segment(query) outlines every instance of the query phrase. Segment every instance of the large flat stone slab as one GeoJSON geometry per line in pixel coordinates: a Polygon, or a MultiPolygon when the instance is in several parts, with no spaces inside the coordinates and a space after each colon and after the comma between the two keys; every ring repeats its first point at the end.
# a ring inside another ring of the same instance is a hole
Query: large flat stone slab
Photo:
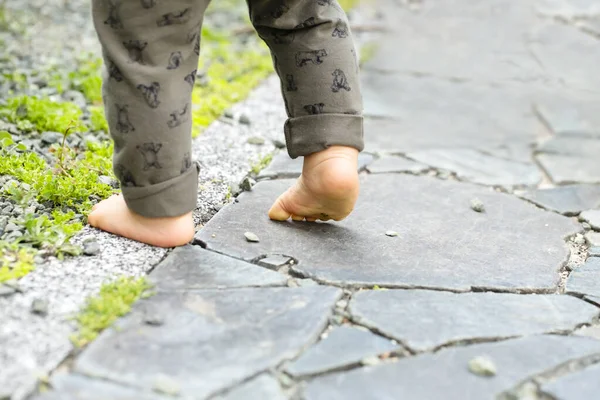
{"type": "Polygon", "coordinates": [[[575,96],[549,96],[544,98],[538,99],[534,105],[535,112],[551,133],[558,136],[565,134],[572,136],[593,137],[600,137],[600,106],[593,96],[590,98],[579,93],[575,96]]]}
{"type": "Polygon", "coordinates": [[[577,215],[582,211],[597,207],[600,207],[600,185],[578,184],[546,189],[537,189],[529,190],[519,194],[519,196],[532,202],[546,209],[564,214],[570,216],[577,215]]]}
{"type": "Polygon", "coordinates": [[[370,173],[376,174],[381,173],[411,173],[416,174],[424,172],[430,168],[426,165],[400,157],[385,156],[378,159],[368,166],[367,169],[370,173]]]}
{"type": "Polygon", "coordinates": [[[596,209],[598,210],[588,210],[581,213],[580,218],[581,219],[588,223],[592,228],[592,229],[600,231],[600,209],[596,209]]]}
{"type": "Polygon", "coordinates": [[[295,258],[299,263],[291,267],[298,273],[325,282],[356,286],[438,287],[465,291],[475,287],[513,289],[524,288],[554,291],[559,271],[568,254],[563,238],[579,230],[578,224],[565,217],[544,211],[517,198],[471,184],[398,174],[361,176],[361,195],[352,215],[340,223],[273,222],[265,215],[272,203],[293,182],[284,180],[258,183],[252,192],[242,193],[238,202],[226,207],[211,220],[196,236],[212,250],[250,261],[262,255],[281,254],[295,258]],[[469,207],[475,197],[483,202],[486,212],[478,214],[469,207]],[[248,231],[254,232],[261,240],[257,243],[248,243],[243,234],[248,231]],[[390,230],[397,231],[398,237],[389,237],[384,234],[390,230]]]}
{"type": "Polygon", "coordinates": [[[398,345],[394,345],[390,340],[377,336],[370,332],[363,329],[345,326],[340,326],[331,331],[327,337],[310,348],[286,368],[287,373],[295,377],[314,375],[330,371],[346,366],[359,363],[363,359],[370,356],[374,356],[392,351],[398,349],[398,345]]]}
{"type": "MultiPolygon", "coordinates": [[[[259,174],[259,178],[277,178],[281,179],[288,178],[296,178],[300,176],[302,172],[303,161],[303,157],[299,157],[295,159],[290,158],[287,153],[282,152],[275,156],[271,163],[263,170],[259,174]]],[[[358,158],[358,170],[361,171],[374,160],[374,156],[372,154],[361,152],[358,158]]]]}
{"type": "Polygon", "coordinates": [[[472,182],[489,185],[517,186],[522,185],[537,185],[542,179],[542,175],[536,166],[531,163],[525,163],[492,156],[473,149],[438,149],[407,153],[407,156],[415,160],[433,167],[454,172],[458,177],[472,182]]]}
{"type": "Polygon", "coordinates": [[[287,400],[288,398],[282,391],[281,387],[277,380],[271,376],[266,374],[262,374],[248,382],[241,385],[221,396],[214,397],[214,400],[246,400],[250,399],[271,400],[287,400]]]}
{"type": "Polygon", "coordinates": [[[600,154],[600,136],[592,136],[584,132],[561,132],[539,146],[538,145],[536,157],[553,182],[560,184],[571,183],[600,183],[600,164],[598,161],[598,154],[600,154]]]}
{"type": "Polygon", "coordinates": [[[172,397],[160,395],[156,392],[144,391],[138,389],[112,383],[75,374],[55,376],[51,381],[52,390],[34,398],[34,400],[135,400],[165,400],[172,399],[172,397]]]}
{"type": "Polygon", "coordinates": [[[365,116],[370,117],[365,120],[365,150],[372,152],[406,153],[421,150],[445,148],[470,148],[484,150],[493,154],[505,145],[514,148],[516,153],[530,152],[529,147],[536,141],[535,134],[540,124],[531,106],[532,95],[519,88],[507,87],[494,87],[472,84],[459,84],[441,80],[419,78],[367,72],[362,75],[365,116]]]}
{"type": "Polygon", "coordinates": [[[203,249],[198,246],[188,246],[177,248],[164,260],[160,263],[150,275],[150,279],[156,286],[157,290],[183,290],[206,289],[252,287],[269,286],[285,286],[288,277],[252,264],[203,249]]]}
{"type": "Polygon", "coordinates": [[[555,399],[566,400],[585,400],[597,398],[600,391],[600,364],[595,364],[584,369],[567,375],[545,384],[541,385],[541,391],[550,395],[555,399]]]}
{"type": "Polygon", "coordinates": [[[572,271],[566,283],[566,289],[567,293],[572,293],[583,296],[600,304],[600,258],[596,257],[592,257],[587,260],[585,264],[572,271]]]}
{"type": "Polygon", "coordinates": [[[525,338],[486,344],[478,344],[460,348],[450,348],[437,353],[402,359],[395,363],[360,369],[316,379],[308,384],[304,399],[309,400],[380,400],[382,392],[390,399],[428,400],[433,399],[468,399],[477,400],[496,399],[497,395],[512,388],[527,378],[553,368],[565,362],[600,353],[600,341],[582,337],[548,336],[534,336],[525,338]],[[494,377],[482,377],[469,372],[468,362],[478,356],[485,356],[494,363],[497,373],[494,377]]]}
{"type": "Polygon", "coordinates": [[[414,350],[421,351],[429,350],[445,344],[477,339],[500,338],[564,331],[570,330],[583,323],[590,323],[594,317],[598,315],[598,309],[590,304],[570,296],[560,295],[531,295],[488,293],[458,293],[418,290],[389,290],[387,291],[363,291],[356,294],[350,304],[350,312],[361,323],[400,340],[414,350]]]}
{"type": "Polygon", "coordinates": [[[115,327],[104,332],[75,362],[74,371],[83,374],[113,381],[145,390],[150,390],[158,385],[165,387],[185,398],[203,398],[231,387],[260,372],[274,367],[286,359],[293,359],[309,343],[314,342],[326,325],[330,313],[341,292],[337,289],[324,287],[293,288],[263,288],[197,291],[190,293],[168,292],[139,302],[131,314],[117,323],[115,327]],[[144,324],[145,309],[149,306],[165,317],[162,326],[144,324]]]}

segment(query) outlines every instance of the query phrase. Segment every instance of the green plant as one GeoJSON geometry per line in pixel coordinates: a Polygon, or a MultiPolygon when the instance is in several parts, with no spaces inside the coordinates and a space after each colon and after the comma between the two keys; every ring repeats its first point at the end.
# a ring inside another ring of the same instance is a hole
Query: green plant
{"type": "Polygon", "coordinates": [[[98,295],[88,299],[84,308],[75,318],[78,326],[78,330],[71,338],[74,345],[80,347],[84,346],[93,340],[105,329],[111,326],[118,318],[123,316],[130,312],[132,304],[141,297],[147,297],[153,295],[149,290],[151,286],[144,277],[136,279],[129,277],[121,277],[113,282],[105,284],[102,286],[98,295]]]}
{"type": "Polygon", "coordinates": [[[251,172],[256,175],[257,175],[265,168],[271,163],[273,157],[273,153],[269,153],[265,155],[259,160],[259,161],[251,165],[251,172]]]}
{"type": "Polygon", "coordinates": [[[19,129],[27,132],[35,130],[42,132],[44,131],[65,132],[70,125],[79,131],[85,131],[86,129],[80,119],[82,114],[81,109],[74,104],[69,102],[59,103],[51,100],[27,96],[20,96],[12,98],[7,101],[7,106],[0,108],[0,114],[11,122],[16,123],[19,129]]]}

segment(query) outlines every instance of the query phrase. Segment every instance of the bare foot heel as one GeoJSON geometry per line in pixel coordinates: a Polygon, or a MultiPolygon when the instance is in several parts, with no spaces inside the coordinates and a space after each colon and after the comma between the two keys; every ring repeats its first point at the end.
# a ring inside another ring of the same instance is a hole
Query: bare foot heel
{"type": "Polygon", "coordinates": [[[181,246],[190,242],[194,235],[194,226],[191,212],[181,216],[170,218],[147,218],[130,211],[123,197],[119,195],[115,195],[97,204],[88,217],[89,224],[99,229],[154,246],[167,248],[181,246]]]}
{"type": "Polygon", "coordinates": [[[339,146],[333,146],[323,151],[306,156],[304,160],[303,172],[296,184],[278,198],[269,211],[269,217],[274,220],[284,221],[291,218],[296,221],[334,220],[339,221],[347,217],[352,211],[359,195],[358,164],[358,151],[354,148],[339,146]]]}

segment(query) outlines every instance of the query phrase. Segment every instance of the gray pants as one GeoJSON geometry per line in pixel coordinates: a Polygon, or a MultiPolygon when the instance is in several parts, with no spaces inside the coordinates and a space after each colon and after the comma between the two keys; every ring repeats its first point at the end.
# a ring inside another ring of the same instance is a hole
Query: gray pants
{"type": "MultiPolygon", "coordinates": [[[[103,86],[103,98],[111,135],[115,143],[114,171],[121,183],[123,195],[130,209],[145,217],[167,217],[183,215],[196,207],[199,172],[191,157],[191,93],[195,82],[200,46],[200,34],[203,16],[210,0],[93,0],[94,23],[101,43],[106,67],[103,86]]],[[[276,70],[281,80],[288,118],[284,127],[288,153],[294,158],[323,150],[335,144],[363,149],[362,101],[358,82],[358,64],[346,15],[335,0],[248,0],[252,24],[271,50],[276,70]]]]}

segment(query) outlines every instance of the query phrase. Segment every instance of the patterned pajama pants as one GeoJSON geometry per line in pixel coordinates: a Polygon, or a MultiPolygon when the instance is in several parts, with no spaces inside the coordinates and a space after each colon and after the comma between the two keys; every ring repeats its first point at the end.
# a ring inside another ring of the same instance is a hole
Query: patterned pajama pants
{"type": "MultiPolygon", "coordinates": [[[[200,49],[200,34],[203,16],[210,0],[92,0],[94,22],[103,50],[105,73],[103,84],[103,98],[111,135],[115,143],[114,171],[120,181],[124,197],[130,210],[147,217],[166,217],[183,215],[196,207],[198,183],[198,168],[191,158],[191,94],[195,81],[200,49]]],[[[281,79],[288,118],[284,130],[289,155],[294,158],[323,150],[335,144],[363,150],[363,129],[362,106],[358,77],[358,63],[346,16],[336,0],[248,0],[251,20],[260,36],[270,48],[277,73],[281,79]]]]}

